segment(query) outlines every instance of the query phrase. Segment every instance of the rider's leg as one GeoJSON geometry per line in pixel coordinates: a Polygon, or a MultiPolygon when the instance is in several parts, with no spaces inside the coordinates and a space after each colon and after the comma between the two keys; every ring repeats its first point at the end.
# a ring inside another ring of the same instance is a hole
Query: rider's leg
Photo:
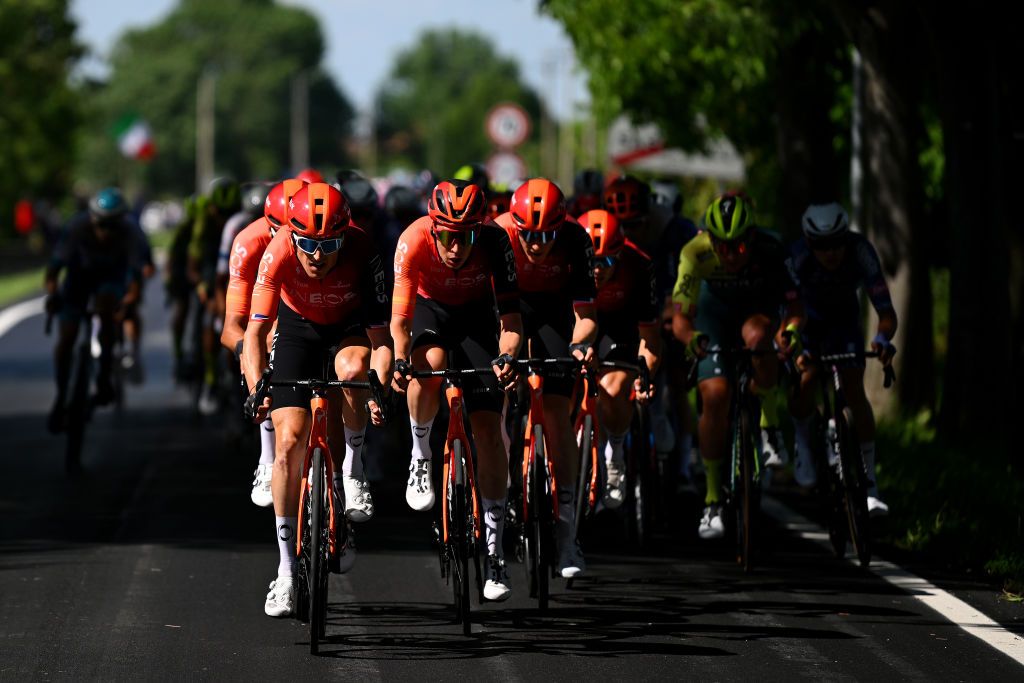
{"type": "Polygon", "coordinates": [[[117,333],[115,316],[120,302],[118,294],[110,292],[98,292],[94,298],[95,311],[100,321],[98,340],[100,344],[100,354],[98,366],[97,391],[101,399],[110,400],[113,389],[112,380],[113,354],[117,333]]]}
{"type": "Polygon", "coordinates": [[[706,505],[717,504],[721,502],[723,479],[723,468],[728,449],[729,431],[729,412],[730,390],[728,380],[724,377],[713,377],[700,382],[698,386],[701,396],[703,409],[698,424],[698,431],[701,447],[701,452],[707,479],[707,490],[705,500],[706,505]]]}
{"type": "Polygon", "coordinates": [[[293,576],[295,572],[295,537],[297,522],[300,483],[302,478],[301,469],[309,436],[310,416],[308,409],[296,407],[280,407],[272,411],[276,440],[276,455],[272,480],[272,485],[280,558],[278,571],[280,576],[293,576]]]}
{"type": "Polygon", "coordinates": [[[796,451],[796,460],[794,470],[794,477],[799,485],[808,487],[816,484],[817,474],[813,457],[813,446],[812,425],[818,382],[818,368],[810,363],[800,375],[799,385],[789,402],[789,411],[793,421],[796,451]]]}
{"type": "Polygon", "coordinates": [[[476,476],[485,519],[485,535],[489,555],[503,556],[502,543],[502,533],[504,525],[504,512],[507,493],[508,455],[501,437],[500,413],[490,410],[477,410],[470,413],[470,422],[477,453],[477,463],[476,476]]]}
{"type": "Polygon", "coordinates": [[[875,499],[879,499],[875,473],[875,435],[876,427],[872,408],[866,396],[863,385],[864,373],[864,367],[846,367],[840,370],[841,379],[847,404],[852,414],[854,432],[860,445],[861,455],[869,481],[869,495],[875,499]]]}
{"type": "MultiPolygon", "coordinates": [[[[412,444],[406,494],[407,503],[415,510],[426,510],[432,508],[435,498],[432,481],[432,452],[430,441],[433,423],[439,409],[441,379],[431,379],[411,380],[407,390],[407,396],[412,444]]],[[[416,370],[439,370],[446,368],[446,353],[440,346],[428,345],[414,349],[411,360],[416,370]]]]}
{"type": "MultiPolygon", "coordinates": [[[[372,517],[373,507],[369,489],[366,485],[363,467],[363,450],[368,419],[365,403],[369,396],[367,390],[353,389],[344,389],[341,407],[345,446],[343,464],[335,470],[335,488],[344,491],[346,510],[354,521],[365,521],[372,517]]],[[[335,370],[339,381],[367,381],[370,364],[370,350],[368,341],[364,338],[349,338],[344,340],[335,358],[335,370]]]]}
{"type": "Polygon", "coordinates": [[[624,444],[629,428],[632,411],[630,399],[630,375],[624,371],[606,372],[600,379],[598,407],[600,424],[605,437],[604,454],[607,476],[603,501],[606,507],[616,508],[624,501],[625,484],[624,444]]]}
{"type": "Polygon", "coordinates": [[[760,352],[752,357],[753,372],[754,376],[751,389],[761,400],[761,417],[760,421],[762,449],[766,465],[779,467],[788,462],[788,454],[778,429],[780,405],[785,401],[778,380],[779,363],[773,347],[773,335],[775,324],[769,317],[763,314],[755,314],[746,320],[741,328],[745,347],[752,350],[760,352]]]}

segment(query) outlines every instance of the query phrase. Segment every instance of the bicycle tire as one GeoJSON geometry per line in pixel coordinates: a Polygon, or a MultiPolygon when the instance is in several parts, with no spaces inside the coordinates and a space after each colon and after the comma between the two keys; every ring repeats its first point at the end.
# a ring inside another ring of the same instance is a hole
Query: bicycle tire
{"type": "Polygon", "coordinates": [[[469,636],[471,632],[468,567],[469,551],[467,516],[467,503],[466,470],[464,460],[464,451],[461,441],[455,440],[452,447],[450,465],[453,469],[454,489],[452,499],[449,503],[449,529],[450,539],[454,552],[453,591],[457,621],[462,624],[463,635],[469,636]]]}
{"type": "Polygon", "coordinates": [[[739,511],[738,530],[739,534],[738,553],[738,560],[746,573],[752,572],[754,562],[757,516],[756,465],[754,460],[757,456],[753,443],[752,420],[749,410],[744,409],[740,411],[740,421],[738,435],[740,440],[739,449],[741,493],[739,503],[739,511]]]}
{"type": "Polygon", "coordinates": [[[575,509],[575,516],[573,534],[574,538],[579,539],[579,532],[583,517],[590,511],[589,500],[593,461],[591,453],[593,446],[593,415],[585,415],[579,438],[579,451],[581,456],[576,494],[575,509]]]}
{"type": "Polygon", "coordinates": [[[310,623],[310,604],[309,581],[311,562],[311,542],[310,521],[312,510],[312,501],[307,486],[300,494],[300,510],[302,510],[301,527],[298,531],[301,538],[301,551],[297,557],[296,594],[296,616],[301,623],[310,623]]]}
{"type": "Polygon", "coordinates": [[[66,404],[65,472],[72,477],[79,475],[82,471],[81,458],[84,441],[85,428],[89,417],[90,398],[89,394],[91,379],[92,357],[90,347],[86,345],[76,349],[76,361],[71,376],[71,385],[66,404]]]}
{"type": "Polygon", "coordinates": [[[846,518],[845,505],[842,499],[842,483],[835,467],[830,464],[828,455],[829,439],[825,425],[827,421],[819,414],[815,417],[814,432],[814,442],[817,446],[817,450],[814,454],[817,469],[818,485],[818,495],[821,507],[825,514],[830,544],[835,558],[842,559],[845,555],[848,532],[848,523],[846,518]]]}
{"type": "Polygon", "coordinates": [[[554,567],[552,563],[554,542],[552,524],[552,507],[546,471],[545,445],[542,428],[539,424],[534,426],[533,446],[534,450],[532,484],[534,488],[534,499],[537,503],[536,508],[535,540],[537,551],[536,571],[537,581],[537,596],[539,609],[543,611],[548,608],[549,596],[549,579],[554,567]]]}
{"type": "Polygon", "coordinates": [[[837,445],[840,449],[839,457],[843,473],[843,500],[849,527],[849,539],[861,566],[865,568],[869,566],[871,557],[871,539],[870,520],[867,508],[867,478],[858,443],[851,428],[852,418],[849,408],[845,407],[841,411],[837,411],[837,445]]]}
{"type": "Polygon", "coordinates": [[[312,458],[312,481],[310,495],[311,502],[310,533],[311,538],[310,553],[311,558],[309,580],[310,610],[310,654],[318,654],[319,642],[325,635],[328,580],[329,528],[326,523],[328,508],[326,498],[328,488],[325,481],[326,475],[322,449],[314,448],[312,458]]]}

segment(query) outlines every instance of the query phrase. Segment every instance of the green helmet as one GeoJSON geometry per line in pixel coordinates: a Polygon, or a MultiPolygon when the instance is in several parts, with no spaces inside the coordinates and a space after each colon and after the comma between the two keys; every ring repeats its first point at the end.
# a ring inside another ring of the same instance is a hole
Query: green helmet
{"type": "Polygon", "coordinates": [[[704,220],[705,226],[713,237],[722,241],[731,241],[741,239],[754,225],[753,208],[752,203],[744,193],[727,193],[715,199],[707,209],[704,220]]]}
{"type": "Polygon", "coordinates": [[[241,193],[239,183],[230,177],[219,177],[210,182],[208,195],[211,203],[217,210],[223,214],[229,214],[239,211],[241,207],[241,193]]]}

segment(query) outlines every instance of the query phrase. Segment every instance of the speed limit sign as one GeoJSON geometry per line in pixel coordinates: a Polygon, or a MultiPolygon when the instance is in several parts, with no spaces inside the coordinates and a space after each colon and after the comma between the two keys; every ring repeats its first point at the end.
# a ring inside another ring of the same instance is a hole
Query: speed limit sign
{"type": "Polygon", "coordinates": [[[530,123],[528,115],[519,105],[512,103],[503,103],[495,106],[489,113],[486,120],[486,130],[492,142],[500,148],[513,148],[523,143],[528,137],[530,130],[530,123]]]}

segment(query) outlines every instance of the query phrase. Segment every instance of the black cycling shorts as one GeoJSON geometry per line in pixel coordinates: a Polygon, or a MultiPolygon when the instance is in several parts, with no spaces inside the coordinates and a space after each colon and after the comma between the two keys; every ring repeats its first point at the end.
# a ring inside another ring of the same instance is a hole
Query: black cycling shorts
{"type": "MultiPolygon", "coordinates": [[[[370,345],[362,321],[350,319],[331,325],[320,325],[304,318],[282,302],[279,306],[277,327],[270,355],[270,365],[273,369],[273,380],[336,379],[333,369],[335,355],[345,340],[353,340],[355,344],[370,345]]],[[[309,409],[312,392],[307,388],[274,386],[271,391],[272,399],[272,410],[285,407],[296,407],[309,409]]]]}
{"type": "MultiPolygon", "coordinates": [[[[489,367],[498,354],[498,338],[499,328],[497,314],[490,300],[457,306],[443,304],[436,301],[417,296],[412,328],[412,346],[413,350],[426,346],[438,346],[450,351],[452,368],[489,367]]],[[[480,410],[501,412],[505,395],[493,374],[478,374],[463,378],[462,383],[467,411],[472,412],[480,410]]]]}
{"type": "Polygon", "coordinates": [[[600,360],[635,364],[638,358],[640,341],[638,324],[634,316],[626,315],[599,315],[598,320],[599,335],[597,341],[596,351],[600,360]]]}
{"type": "MultiPolygon", "coordinates": [[[[565,358],[569,356],[569,347],[574,321],[573,313],[558,296],[552,296],[545,294],[528,296],[524,294],[520,304],[523,322],[524,340],[528,340],[528,346],[524,345],[531,358],[565,358]],[[543,301],[543,296],[553,300],[550,304],[543,301]]],[[[544,393],[568,397],[573,395],[575,384],[575,378],[571,369],[566,367],[554,367],[544,370],[544,393]]]]}

